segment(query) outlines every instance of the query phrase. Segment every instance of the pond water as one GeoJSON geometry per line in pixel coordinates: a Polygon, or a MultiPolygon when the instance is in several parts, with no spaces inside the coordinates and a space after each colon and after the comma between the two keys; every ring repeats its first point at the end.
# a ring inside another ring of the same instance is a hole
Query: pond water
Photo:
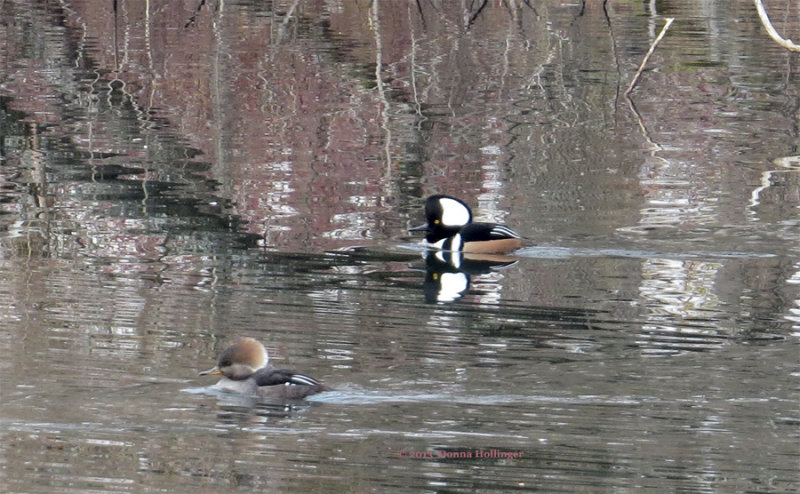
{"type": "MultiPolygon", "coordinates": [[[[800,192],[798,123],[800,60],[767,37],[750,1],[562,2],[210,1],[130,2],[8,0],[0,4],[0,308],[0,492],[633,492],[797,492],[800,488],[800,192]],[[506,222],[531,242],[511,256],[447,263],[425,251],[407,229],[422,222],[424,197],[445,192],[465,199],[479,219],[506,222]],[[274,365],[302,370],[334,388],[301,402],[267,403],[209,390],[214,378],[198,376],[235,337],[247,335],[265,342],[274,365]],[[668,16],[675,19],[628,97],[624,92],[668,16]]],[[[796,5],[769,1],[768,12],[784,38],[800,39],[796,5]]]]}

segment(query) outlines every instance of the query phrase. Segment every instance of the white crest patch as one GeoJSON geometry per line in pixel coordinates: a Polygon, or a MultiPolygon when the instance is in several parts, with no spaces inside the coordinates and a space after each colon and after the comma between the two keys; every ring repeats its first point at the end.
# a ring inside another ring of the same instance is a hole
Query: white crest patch
{"type": "Polygon", "coordinates": [[[441,198],[439,201],[442,208],[442,216],[441,221],[444,226],[455,227],[460,227],[466,225],[470,222],[470,211],[465,205],[451,198],[441,198]]]}

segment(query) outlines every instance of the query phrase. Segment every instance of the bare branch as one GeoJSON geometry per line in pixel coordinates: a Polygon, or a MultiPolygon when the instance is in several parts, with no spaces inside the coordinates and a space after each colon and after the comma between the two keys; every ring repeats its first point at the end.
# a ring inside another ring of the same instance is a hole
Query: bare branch
{"type": "Polygon", "coordinates": [[[659,43],[674,20],[674,18],[667,18],[665,24],[654,41],[653,42],[640,65],[624,95],[627,97],[633,89],[647,62],[654,51],[658,43],[659,43]]]}
{"type": "Polygon", "coordinates": [[[771,22],[761,0],[754,0],[757,11],[762,24],[769,35],[773,40],[781,46],[791,51],[800,52],[800,47],[794,43],[789,39],[785,39],[776,31],[771,22]]]}

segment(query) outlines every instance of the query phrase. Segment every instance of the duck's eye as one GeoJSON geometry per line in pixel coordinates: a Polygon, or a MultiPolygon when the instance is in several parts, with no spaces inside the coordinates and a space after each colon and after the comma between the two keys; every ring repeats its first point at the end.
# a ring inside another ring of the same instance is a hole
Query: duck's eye
{"type": "Polygon", "coordinates": [[[228,360],[224,360],[219,362],[219,366],[220,368],[232,366],[232,362],[228,360]]]}
{"type": "Polygon", "coordinates": [[[436,225],[440,224],[441,222],[441,220],[437,219],[432,222],[436,225]]]}

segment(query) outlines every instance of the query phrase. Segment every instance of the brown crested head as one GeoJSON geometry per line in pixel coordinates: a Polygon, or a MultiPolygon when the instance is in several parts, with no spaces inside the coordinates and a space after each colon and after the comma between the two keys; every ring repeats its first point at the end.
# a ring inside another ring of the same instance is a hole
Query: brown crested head
{"type": "Polygon", "coordinates": [[[215,375],[221,374],[230,379],[237,380],[246,379],[260,369],[264,367],[268,364],[268,353],[262,344],[253,338],[247,337],[238,339],[233,345],[226,348],[218,357],[217,365],[213,368],[199,374],[204,375],[210,374],[215,375]]]}

